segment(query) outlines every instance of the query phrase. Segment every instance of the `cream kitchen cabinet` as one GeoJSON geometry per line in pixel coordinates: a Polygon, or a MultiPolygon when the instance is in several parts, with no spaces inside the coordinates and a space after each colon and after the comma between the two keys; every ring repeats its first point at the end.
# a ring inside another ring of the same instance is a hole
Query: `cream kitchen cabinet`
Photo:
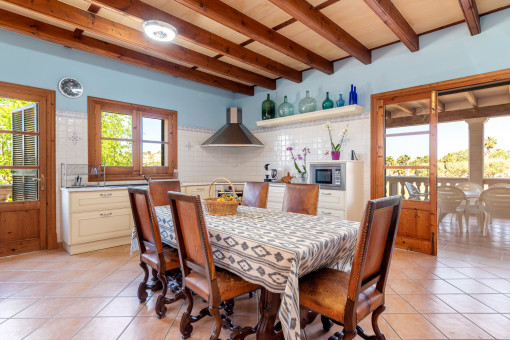
{"type": "Polygon", "coordinates": [[[127,188],[62,188],[62,210],[63,244],[64,249],[71,255],[100,249],[129,244],[131,240],[131,234],[133,223],[127,188]]]}
{"type": "MultiPolygon", "coordinates": [[[[187,185],[182,187],[182,191],[186,193],[192,194],[199,195],[203,198],[208,198],[209,192],[209,185],[187,185]]],[[[214,195],[214,186],[211,190],[211,195],[214,195]]]]}

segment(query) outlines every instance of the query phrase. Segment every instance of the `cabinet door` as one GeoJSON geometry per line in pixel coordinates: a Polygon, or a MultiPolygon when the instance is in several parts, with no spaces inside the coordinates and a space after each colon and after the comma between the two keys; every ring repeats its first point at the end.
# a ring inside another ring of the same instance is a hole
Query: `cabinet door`
{"type": "Polygon", "coordinates": [[[76,212],[95,211],[107,209],[126,208],[130,207],[127,189],[125,190],[103,190],[80,192],[73,192],[70,194],[71,206],[71,212],[76,212]]]}
{"type": "Polygon", "coordinates": [[[345,210],[345,192],[338,190],[320,190],[319,195],[318,208],[334,209],[341,210],[345,210]]]}
{"type": "Polygon", "coordinates": [[[71,244],[76,244],[89,242],[107,239],[124,236],[131,235],[133,223],[131,209],[127,208],[121,209],[104,210],[93,212],[89,212],[75,213],[71,215],[71,244]]]}
{"type": "Polygon", "coordinates": [[[341,219],[345,219],[345,212],[344,210],[332,209],[328,209],[319,207],[317,212],[317,216],[326,216],[337,217],[341,219]]]}
{"type": "MultiPolygon", "coordinates": [[[[209,186],[190,186],[186,187],[186,193],[203,196],[203,198],[207,198],[209,194],[208,195],[209,190],[209,186]]],[[[215,193],[213,187],[211,190],[211,195],[213,198],[215,193]]]]}

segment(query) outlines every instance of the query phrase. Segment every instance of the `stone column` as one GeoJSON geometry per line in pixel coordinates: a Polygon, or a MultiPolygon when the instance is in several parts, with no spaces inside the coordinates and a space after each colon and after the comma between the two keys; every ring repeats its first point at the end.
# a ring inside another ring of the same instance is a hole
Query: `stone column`
{"type": "Polygon", "coordinates": [[[483,187],[484,165],[484,123],[488,121],[488,117],[479,118],[467,119],[466,122],[468,123],[469,133],[469,176],[470,182],[477,183],[483,187]]]}

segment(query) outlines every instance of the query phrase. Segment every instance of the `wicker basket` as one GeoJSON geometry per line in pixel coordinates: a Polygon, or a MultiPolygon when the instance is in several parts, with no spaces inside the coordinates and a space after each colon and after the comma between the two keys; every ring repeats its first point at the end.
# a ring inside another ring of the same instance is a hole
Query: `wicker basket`
{"type": "Polygon", "coordinates": [[[236,200],[228,201],[218,201],[216,197],[211,199],[211,190],[215,182],[219,180],[223,180],[227,181],[231,185],[233,192],[234,198],[236,194],[234,186],[228,179],[224,178],[216,178],[211,184],[209,190],[209,198],[202,199],[204,209],[206,214],[215,215],[234,215],[237,213],[237,209],[240,203],[236,200]]]}

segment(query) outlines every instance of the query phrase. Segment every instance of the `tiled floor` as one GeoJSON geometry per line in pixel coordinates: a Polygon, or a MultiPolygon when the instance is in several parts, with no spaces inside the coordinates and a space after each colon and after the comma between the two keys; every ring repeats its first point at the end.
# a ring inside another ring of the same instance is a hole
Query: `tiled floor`
{"type": "MultiPolygon", "coordinates": [[[[136,297],[136,291],[141,272],[137,257],[130,257],[128,246],[124,246],[70,257],[62,250],[40,252],[0,259],[0,339],[116,339],[180,339],[179,323],[183,308],[181,304],[169,305],[166,319],[159,320],[154,315],[154,295],[145,304],[139,304],[136,297]]],[[[397,250],[393,259],[386,297],[387,310],[383,314],[380,325],[387,339],[510,339],[510,265],[493,259],[491,263],[481,263],[477,260],[463,261],[443,252],[436,258],[429,256],[397,250]]],[[[257,322],[257,298],[250,299],[246,296],[236,301],[234,324],[253,325],[257,322]]],[[[206,318],[195,324],[192,339],[207,339],[212,329],[212,318],[206,318]]],[[[327,339],[338,327],[325,334],[318,319],[306,329],[308,339],[327,339]]],[[[371,328],[367,319],[361,323],[370,332],[371,328]]],[[[202,301],[196,301],[196,309],[205,305],[202,301]]],[[[228,332],[222,330],[222,339],[228,338],[228,332]]]]}

